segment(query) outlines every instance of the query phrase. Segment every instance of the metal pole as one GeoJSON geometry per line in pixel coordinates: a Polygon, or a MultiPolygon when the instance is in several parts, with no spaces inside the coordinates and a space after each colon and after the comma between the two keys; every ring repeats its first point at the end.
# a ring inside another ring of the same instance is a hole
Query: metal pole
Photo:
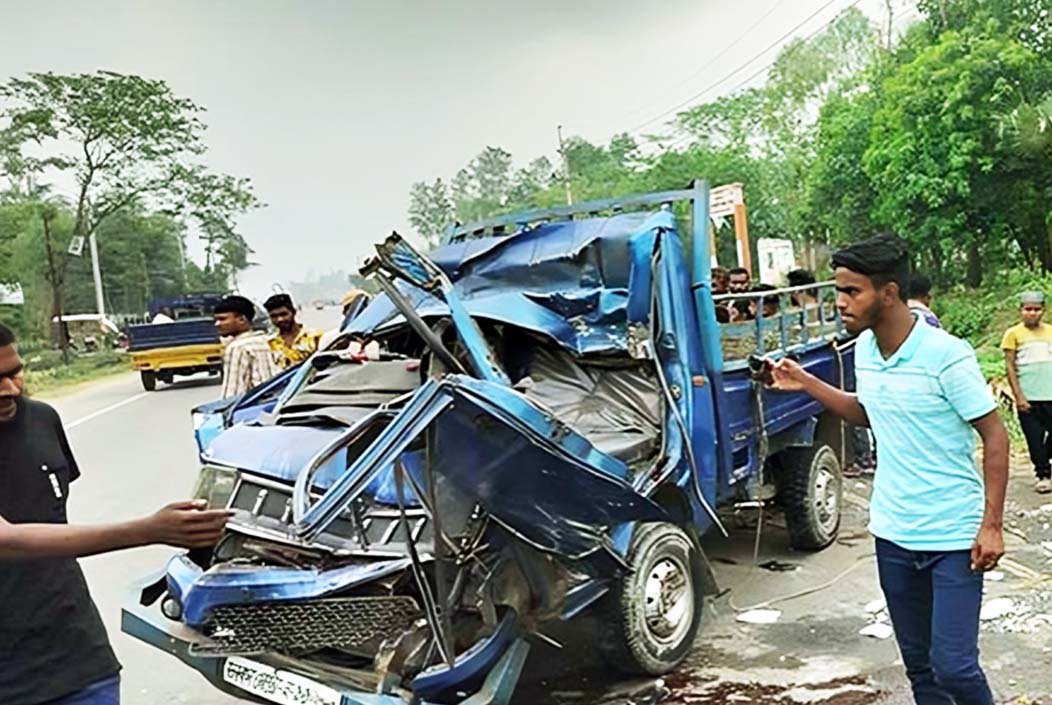
{"type": "Polygon", "coordinates": [[[559,147],[559,151],[563,164],[563,175],[567,201],[567,205],[573,205],[573,201],[570,183],[570,177],[569,164],[562,136],[562,125],[557,125],[557,132],[559,147]]]}
{"type": "Polygon", "coordinates": [[[104,294],[99,259],[96,236],[93,231],[88,238],[90,255],[92,262],[92,269],[95,291],[97,312],[100,316],[105,314],[104,294]]]}

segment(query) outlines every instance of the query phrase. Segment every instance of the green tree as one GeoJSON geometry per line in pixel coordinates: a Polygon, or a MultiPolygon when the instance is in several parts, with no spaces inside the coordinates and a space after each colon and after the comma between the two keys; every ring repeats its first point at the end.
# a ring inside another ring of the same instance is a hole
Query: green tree
{"type": "Polygon", "coordinates": [[[87,239],[95,234],[100,224],[121,210],[137,204],[180,211],[203,220],[202,224],[235,240],[232,222],[235,215],[258,204],[247,180],[210,174],[194,160],[206,151],[202,136],[205,127],[198,117],[204,110],[188,99],[176,96],[164,81],[101,71],[92,74],[60,75],[49,73],[31,73],[25,78],[15,78],[0,88],[4,140],[9,146],[33,144],[43,157],[26,157],[22,149],[17,160],[7,159],[7,168],[14,168],[16,178],[25,174],[45,177],[63,172],[77,184],[71,200],[74,211],[73,235],[87,239]]]}
{"type": "Polygon", "coordinates": [[[413,183],[410,192],[409,219],[410,223],[429,248],[436,247],[449,227],[454,223],[454,204],[447,185],[441,178],[436,178],[432,184],[421,182],[413,183]]]}
{"type": "Polygon", "coordinates": [[[867,235],[874,227],[871,217],[875,196],[872,184],[862,165],[863,157],[869,147],[869,137],[877,99],[869,89],[857,93],[832,97],[822,108],[818,124],[815,158],[807,176],[807,219],[820,231],[827,232],[832,242],[844,242],[867,235]]]}
{"type": "Polygon", "coordinates": [[[1047,64],[1016,40],[971,29],[946,32],[911,61],[896,68],[883,83],[881,104],[874,113],[869,147],[863,158],[865,170],[875,187],[874,220],[908,238],[926,256],[932,268],[945,277],[947,268],[963,269],[968,285],[979,285],[985,264],[1002,260],[1009,253],[1004,243],[1014,241],[1024,253],[1037,254],[1046,268],[1052,265],[1052,253],[1034,242],[1046,239],[1025,226],[1027,205],[1018,203],[1017,192],[1030,189],[1030,172],[1014,167],[1001,148],[996,117],[1008,111],[1021,97],[1044,95],[1051,79],[1047,64]]]}
{"type": "Polygon", "coordinates": [[[919,0],[917,5],[927,18],[927,26],[933,37],[949,30],[959,31],[969,27],[985,27],[992,19],[996,24],[998,33],[1002,36],[1016,40],[1046,59],[1052,59],[1052,17],[1047,0],[919,0]]]}

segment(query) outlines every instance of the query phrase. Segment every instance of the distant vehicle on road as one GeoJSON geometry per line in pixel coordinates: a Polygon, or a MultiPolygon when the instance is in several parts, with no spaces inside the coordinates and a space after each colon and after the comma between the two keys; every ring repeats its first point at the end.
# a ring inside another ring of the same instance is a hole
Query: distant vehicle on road
{"type": "MultiPolygon", "coordinates": [[[[225,295],[218,293],[200,293],[179,297],[154,299],[149,306],[149,320],[163,311],[169,311],[173,321],[166,323],[150,323],[130,326],[128,330],[129,350],[134,368],[140,372],[143,388],[147,391],[155,391],[158,381],[171,384],[175,377],[204,373],[219,377],[222,372],[223,347],[213,322],[212,311],[225,295]]],[[[265,328],[267,319],[261,312],[256,315],[256,324],[265,328]]]]}

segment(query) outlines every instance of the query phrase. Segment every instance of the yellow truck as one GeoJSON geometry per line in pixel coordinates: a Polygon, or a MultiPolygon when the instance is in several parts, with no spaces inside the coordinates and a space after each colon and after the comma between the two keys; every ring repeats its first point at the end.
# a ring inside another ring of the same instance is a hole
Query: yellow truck
{"type": "Polygon", "coordinates": [[[148,391],[155,391],[158,380],[170,385],[175,377],[203,373],[218,376],[222,373],[223,346],[213,324],[212,310],[223,297],[219,294],[198,294],[179,298],[154,300],[150,308],[150,316],[154,322],[128,327],[129,346],[133,367],[140,372],[143,388],[148,391]]]}

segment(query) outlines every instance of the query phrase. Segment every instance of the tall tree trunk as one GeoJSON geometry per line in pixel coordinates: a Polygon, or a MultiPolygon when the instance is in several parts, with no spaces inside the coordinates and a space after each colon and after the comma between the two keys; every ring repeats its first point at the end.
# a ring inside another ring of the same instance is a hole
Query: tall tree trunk
{"type": "Polygon", "coordinates": [[[935,243],[930,246],[929,255],[931,266],[931,277],[939,288],[946,288],[946,282],[943,253],[938,243],[935,243]]]}
{"type": "Polygon", "coordinates": [[[46,278],[52,291],[52,320],[57,320],[59,343],[64,363],[69,364],[69,342],[68,325],[64,320],[64,304],[62,292],[65,270],[65,261],[59,262],[54,251],[51,227],[53,217],[45,211],[41,216],[47,268],[47,274],[46,278]]]}
{"type": "Polygon", "coordinates": [[[885,0],[885,5],[887,18],[886,23],[885,50],[890,52],[892,48],[892,39],[893,27],[894,9],[892,4],[892,0],[885,0]]]}
{"type": "Polygon", "coordinates": [[[1047,273],[1052,271],[1052,215],[1050,215],[1046,229],[1047,247],[1038,248],[1042,270],[1047,273]]]}
{"type": "Polygon", "coordinates": [[[982,282],[982,276],[983,274],[981,254],[977,243],[974,240],[967,245],[967,261],[966,284],[971,288],[977,288],[982,282]]]}

